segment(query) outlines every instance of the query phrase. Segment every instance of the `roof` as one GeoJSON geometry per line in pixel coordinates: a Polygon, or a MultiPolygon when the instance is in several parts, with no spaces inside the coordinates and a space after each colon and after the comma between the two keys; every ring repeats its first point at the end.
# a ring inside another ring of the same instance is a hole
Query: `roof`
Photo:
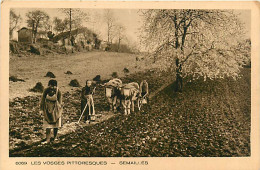
{"type": "Polygon", "coordinates": [[[47,31],[44,31],[40,30],[36,33],[38,34],[42,34],[43,35],[47,34],[47,31]]]}
{"type": "Polygon", "coordinates": [[[22,30],[27,30],[31,31],[33,30],[26,28],[28,27],[23,27],[16,32],[18,32],[22,30]]]}
{"type": "MultiPolygon", "coordinates": [[[[71,31],[71,35],[75,35],[86,32],[86,33],[91,34],[93,35],[94,33],[87,28],[85,27],[81,28],[79,28],[71,31]]],[[[70,31],[66,31],[68,32],[64,32],[59,34],[55,36],[54,35],[53,41],[56,42],[62,39],[65,39],[69,37],[70,31]]]]}

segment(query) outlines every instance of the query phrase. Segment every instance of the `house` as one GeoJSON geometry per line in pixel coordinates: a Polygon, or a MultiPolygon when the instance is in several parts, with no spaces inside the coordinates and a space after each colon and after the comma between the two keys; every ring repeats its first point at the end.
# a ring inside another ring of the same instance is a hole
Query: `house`
{"type": "Polygon", "coordinates": [[[32,30],[25,27],[24,27],[17,31],[18,33],[18,42],[22,42],[31,43],[32,41],[32,30]]]}
{"type": "Polygon", "coordinates": [[[47,33],[46,31],[39,30],[37,33],[37,39],[39,38],[43,39],[41,38],[48,38],[47,33]]]}
{"type": "MultiPolygon", "coordinates": [[[[24,27],[17,31],[18,33],[18,42],[31,43],[32,43],[33,36],[32,33],[32,29],[29,29],[25,27],[24,27]]],[[[47,33],[48,32],[39,30],[36,35],[37,36],[36,39],[37,42],[37,39],[42,39],[47,37],[47,33]]]]}
{"type": "Polygon", "coordinates": [[[108,41],[101,41],[100,48],[103,52],[104,51],[108,50],[108,44],[110,44],[106,42],[108,41]]]}
{"type": "Polygon", "coordinates": [[[96,46],[95,41],[96,43],[98,39],[95,33],[94,33],[85,27],[81,28],[79,28],[71,31],[71,38],[69,41],[70,33],[69,31],[61,33],[55,36],[54,35],[53,42],[57,43],[61,46],[69,45],[73,43],[74,44],[82,46],[84,49],[86,46],[86,49],[91,50],[96,46]]]}

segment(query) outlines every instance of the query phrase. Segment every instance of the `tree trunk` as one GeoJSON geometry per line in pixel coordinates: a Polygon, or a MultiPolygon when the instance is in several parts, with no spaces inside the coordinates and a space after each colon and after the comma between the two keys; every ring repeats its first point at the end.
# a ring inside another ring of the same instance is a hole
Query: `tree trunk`
{"type": "Polygon", "coordinates": [[[175,49],[178,49],[179,45],[179,33],[178,35],[179,28],[177,27],[179,27],[177,22],[177,18],[176,14],[175,14],[173,22],[174,22],[175,32],[175,49]]]}
{"type": "Polygon", "coordinates": [[[120,43],[121,39],[119,37],[118,46],[118,53],[120,50],[120,43]]]}
{"type": "Polygon", "coordinates": [[[108,35],[107,45],[109,45],[110,39],[110,27],[108,22],[108,31],[107,29],[108,33],[107,31],[108,35]]]}
{"type": "Polygon", "coordinates": [[[185,40],[187,32],[187,27],[184,27],[184,31],[182,36],[182,40],[181,49],[183,51],[185,40]]]}
{"type": "Polygon", "coordinates": [[[39,22],[37,22],[35,27],[34,34],[34,43],[36,43],[36,39],[37,33],[39,22]]]}
{"type": "Polygon", "coordinates": [[[182,92],[183,84],[183,80],[182,75],[178,75],[176,72],[176,85],[175,92],[182,92]]]}
{"type": "Polygon", "coordinates": [[[177,57],[176,62],[176,81],[175,92],[182,92],[183,85],[182,70],[182,64],[179,63],[179,59],[177,57]]]}
{"type": "Polygon", "coordinates": [[[37,34],[33,33],[33,42],[35,45],[36,41],[36,35],[37,34]]]}
{"type": "Polygon", "coordinates": [[[70,45],[71,38],[72,24],[72,10],[70,7],[69,12],[70,22],[69,20],[70,24],[69,27],[70,25],[69,32],[69,38],[68,45],[70,45]]]}
{"type": "Polygon", "coordinates": [[[13,38],[13,30],[11,28],[9,31],[9,39],[12,40],[13,38]]]}
{"type": "Polygon", "coordinates": [[[34,33],[35,25],[34,20],[32,24],[31,38],[31,43],[34,43],[34,33]]]}

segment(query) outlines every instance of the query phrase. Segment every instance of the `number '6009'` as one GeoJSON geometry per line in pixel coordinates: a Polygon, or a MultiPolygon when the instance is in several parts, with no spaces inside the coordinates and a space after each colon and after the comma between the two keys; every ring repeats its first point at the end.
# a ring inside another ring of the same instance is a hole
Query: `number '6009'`
{"type": "Polygon", "coordinates": [[[27,162],[15,162],[16,165],[27,165],[27,162]]]}

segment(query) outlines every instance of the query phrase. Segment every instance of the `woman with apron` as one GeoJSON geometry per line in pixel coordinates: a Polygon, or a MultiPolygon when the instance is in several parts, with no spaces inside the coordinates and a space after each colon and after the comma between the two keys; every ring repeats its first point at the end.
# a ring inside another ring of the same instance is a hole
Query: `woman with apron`
{"type": "Polygon", "coordinates": [[[58,89],[56,80],[50,80],[48,84],[48,86],[44,91],[42,97],[40,106],[41,112],[43,115],[43,129],[46,129],[46,141],[43,143],[49,143],[51,138],[51,129],[53,129],[54,139],[55,142],[57,139],[58,128],[61,127],[61,122],[62,108],[61,103],[62,105],[62,95],[60,90],[58,89]]]}

